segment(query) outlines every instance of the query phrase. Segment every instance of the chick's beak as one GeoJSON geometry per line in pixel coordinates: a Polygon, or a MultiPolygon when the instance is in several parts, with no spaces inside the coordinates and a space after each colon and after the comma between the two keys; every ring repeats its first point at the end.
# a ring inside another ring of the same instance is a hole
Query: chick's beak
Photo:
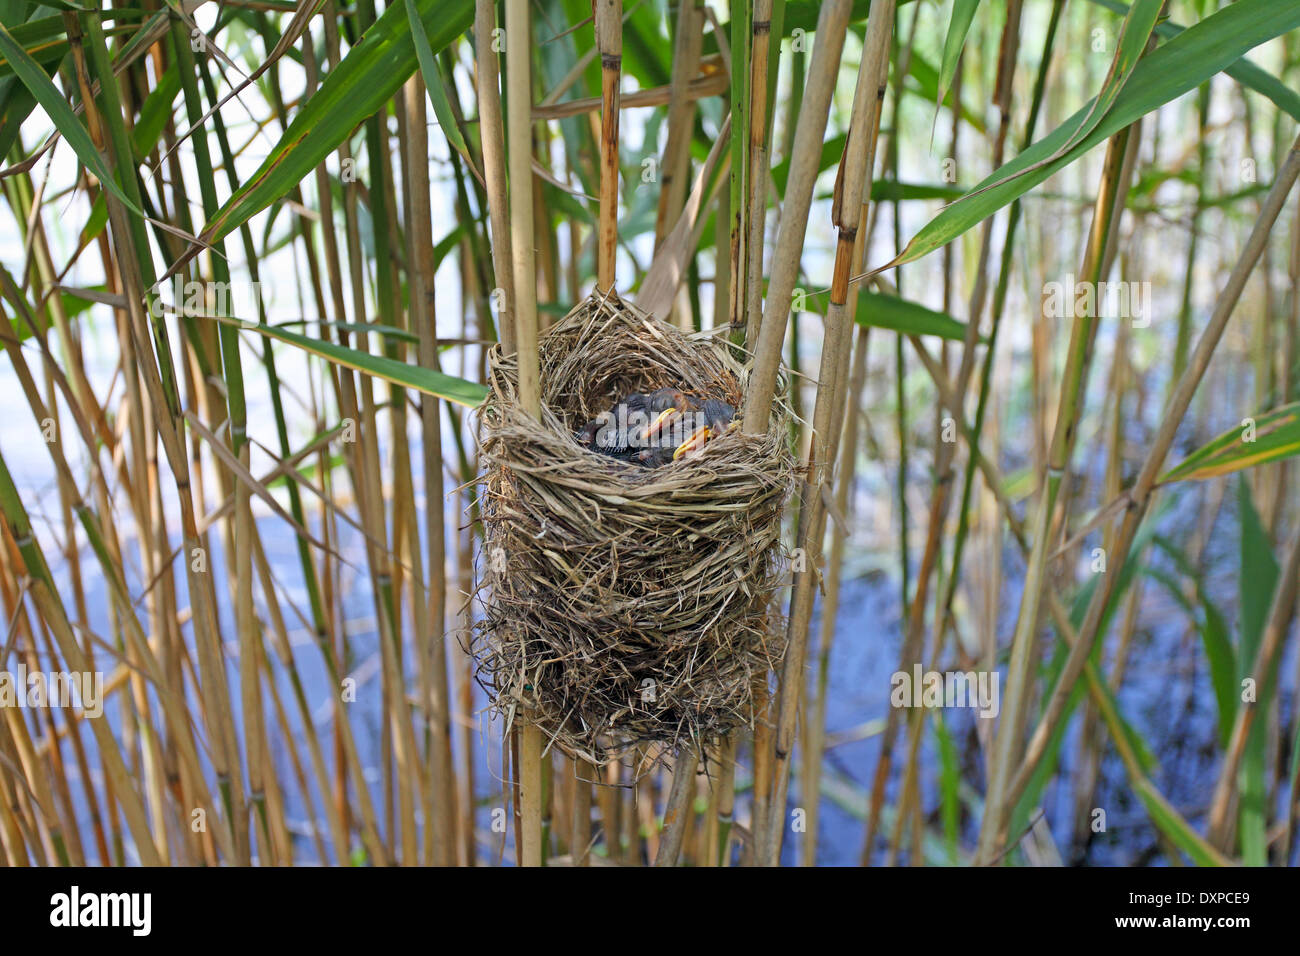
{"type": "Polygon", "coordinates": [[[666,423],[679,413],[675,407],[669,407],[659,414],[654,421],[647,425],[642,435],[643,440],[647,440],[662,431],[666,423]]]}
{"type": "Polygon", "coordinates": [[[694,433],[678,446],[673,455],[674,462],[689,452],[702,448],[712,433],[708,426],[703,426],[695,431],[694,433]]]}

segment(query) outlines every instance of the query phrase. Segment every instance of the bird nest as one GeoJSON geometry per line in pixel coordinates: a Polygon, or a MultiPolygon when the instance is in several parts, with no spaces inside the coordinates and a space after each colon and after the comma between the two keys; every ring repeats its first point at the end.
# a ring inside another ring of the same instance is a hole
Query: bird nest
{"type": "Polygon", "coordinates": [[[781,568],[780,523],[794,474],[788,443],[790,411],[779,399],[761,436],[735,428],[713,435],[700,450],[654,468],[618,460],[581,445],[575,432],[628,393],[671,387],[699,399],[720,399],[740,409],[745,375],[725,345],[704,334],[692,335],[645,314],[612,294],[594,294],[543,335],[539,343],[542,422],[519,407],[517,360],[495,348],[489,358],[489,395],[481,410],[484,493],[481,498],[484,539],[479,564],[484,611],[473,636],[480,683],[505,719],[533,721],[563,753],[602,766],[640,745],[658,745],[666,753],[686,742],[697,748],[753,720],[752,688],[783,655],[784,629],[774,600],[781,568]]]}

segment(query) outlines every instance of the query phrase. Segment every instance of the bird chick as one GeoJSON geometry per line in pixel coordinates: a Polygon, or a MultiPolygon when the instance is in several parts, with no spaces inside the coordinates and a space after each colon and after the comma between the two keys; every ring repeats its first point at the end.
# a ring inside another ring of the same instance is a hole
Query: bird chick
{"type": "Polygon", "coordinates": [[[643,393],[633,392],[586,424],[574,437],[577,442],[597,452],[626,461],[634,460],[637,451],[643,447],[643,434],[650,417],[651,398],[643,393]]]}
{"type": "Polygon", "coordinates": [[[644,467],[653,468],[671,463],[674,459],[674,447],[667,445],[659,445],[640,449],[637,453],[635,461],[644,467]]]}
{"type": "Polygon", "coordinates": [[[647,393],[633,392],[586,424],[575,435],[575,441],[599,453],[645,467],[660,467],[701,449],[709,439],[736,426],[735,409],[727,402],[717,399],[696,400],[680,389],[666,387],[647,393]]]}
{"type": "Polygon", "coordinates": [[[657,414],[670,409],[682,411],[695,407],[695,401],[682,390],[669,387],[664,387],[651,392],[647,397],[650,411],[657,414]]]}
{"type": "Polygon", "coordinates": [[[713,432],[718,433],[725,431],[735,424],[735,408],[723,400],[715,399],[708,399],[703,402],[702,411],[705,418],[705,423],[713,432]]]}
{"type": "Polygon", "coordinates": [[[702,423],[676,448],[673,454],[673,460],[702,450],[706,442],[712,437],[723,433],[736,425],[735,410],[730,404],[718,399],[707,399],[703,403],[700,411],[697,416],[697,421],[702,419],[702,423]]]}
{"type": "Polygon", "coordinates": [[[679,389],[665,387],[651,392],[647,397],[647,407],[652,419],[638,435],[644,445],[648,445],[654,438],[662,433],[669,423],[686,411],[695,407],[693,400],[679,389]]]}

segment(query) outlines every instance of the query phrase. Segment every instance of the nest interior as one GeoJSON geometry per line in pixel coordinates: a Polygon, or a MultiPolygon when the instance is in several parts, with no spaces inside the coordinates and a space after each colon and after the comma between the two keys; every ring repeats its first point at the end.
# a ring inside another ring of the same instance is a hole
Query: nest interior
{"type": "Polygon", "coordinates": [[[744,374],[725,346],[704,335],[693,335],[645,314],[612,293],[587,298],[539,340],[542,421],[525,413],[518,403],[516,360],[495,349],[489,358],[489,395],[481,410],[484,541],[479,563],[484,610],[473,637],[479,676],[496,709],[511,719],[533,720],[563,753],[602,766],[637,745],[660,744],[669,752],[688,740],[695,748],[751,720],[752,688],[783,655],[783,631],[774,599],[778,587],[781,519],[794,474],[788,446],[789,410],[782,401],[773,409],[765,435],[747,435],[738,427],[710,439],[701,452],[653,469],[621,462],[579,445],[573,432],[630,392],[674,386],[699,399],[720,398],[740,409],[744,374]]]}

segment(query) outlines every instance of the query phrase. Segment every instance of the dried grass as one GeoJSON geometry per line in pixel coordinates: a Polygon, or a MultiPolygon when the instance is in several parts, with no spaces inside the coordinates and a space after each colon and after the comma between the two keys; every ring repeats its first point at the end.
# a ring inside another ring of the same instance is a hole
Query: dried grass
{"type": "Polygon", "coordinates": [[[482,410],[484,544],[480,565],[484,614],[473,635],[480,682],[506,719],[521,719],[525,699],[551,743],[566,754],[603,766],[637,745],[656,744],[669,753],[682,743],[697,747],[751,720],[751,687],[783,654],[783,626],[774,599],[782,567],[781,518],[794,474],[788,446],[789,409],[782,401],[774,406],[766,434],[747,435],[737,428],[711,439],[700,454],[650,470],[604,456],[579,445],[572,433],[627,393],[675,385],[700,398],[720,398],[740,408],[744,373],[722,345],[706,335],[689,335],[610,295],[593,294],[546,334],[539,344],[542,388],[542,423],[524,413],[518,401],[516,360],[493,350],[489,373],[491,392],[482,410]]]}

